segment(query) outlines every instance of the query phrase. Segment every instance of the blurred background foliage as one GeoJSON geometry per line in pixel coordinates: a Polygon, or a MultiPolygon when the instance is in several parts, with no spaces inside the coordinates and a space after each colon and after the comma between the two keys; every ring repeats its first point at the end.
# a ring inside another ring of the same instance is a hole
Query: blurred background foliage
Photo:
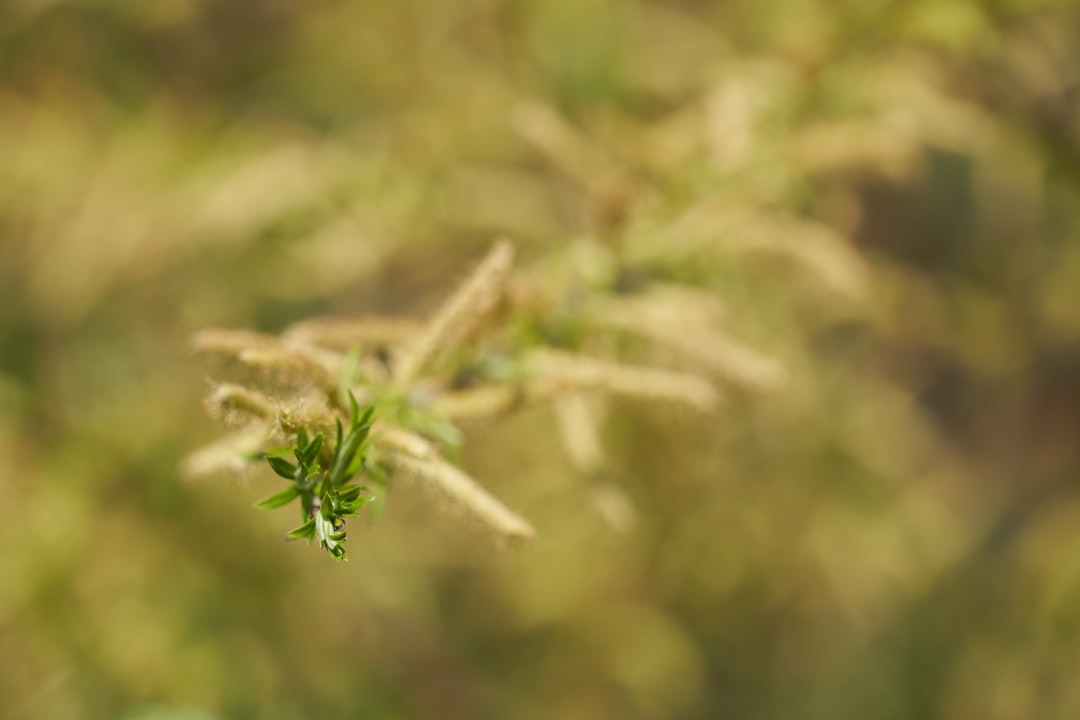
{"type": "Polygon", "coordinates": [[[0,6],[0,497],[0,712],[7,718],[928,718],[1075,718],[1080,711],[1080,507],[1075,491],[1080,451],[1080,5],[1066,0],[434,1],[5,0],[0,6]],[[727,326],[786,365],[788,384],[766,397],[732,391],[723,412],[703,419],[643,406],[613,406],[604,429],[605,477],[578,477],[544,408],[467,430],[464,466],[536,524],[533,545],[502,554],[403,488],[383,520],[353,530],[348,566],[279,539],[292,520],[249,508],[274,483],[266,471],[243,483],[184,483],[177,472],[182,456],[218,433],[200,406],[205,371],[188,355],[188,336],[206,325],[276,330],[315,313],[427,314],[499,234],[515,241],[519,266],[555,277],[583,248],[606,247],[631,281],[635,272],[707,288],[724,304],[727,326]],[[605,524],[593,491],[601,480],[625,493],[637,522],[605,524]]]}

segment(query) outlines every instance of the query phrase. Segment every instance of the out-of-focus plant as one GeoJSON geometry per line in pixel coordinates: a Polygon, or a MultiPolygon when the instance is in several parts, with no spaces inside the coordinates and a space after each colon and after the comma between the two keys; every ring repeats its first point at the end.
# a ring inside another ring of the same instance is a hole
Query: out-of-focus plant
{"type": "Polygon", "coordinates": [[[387,318],[313,319],[293,325],[278,338],[244,331],[207,330],[194,337],[195,349],[247,369],[251,387],[230,383],[216,383],[206,402],[210,414],[243,427],[230,437],[192,455],[185,465],[190,476],[245,466],[244,457],[262,457],[266,443],[285,436],[299,464],[292,464],[272,453],[267,458],[274,471],[295,483],[259,504],[274,507],[301,497],[306,523],[291,534],[315,539],[338,557],[340,528],[332,515],[342,503],[353,513],[362,499],[350,489],[344,499],[336,494],[343,479],[371,463],[381,469],[381,478],[399,471],[438,491],[502,541],[532,538],[533,527],[482,488],[445,457],[461,442],[457,422],[497,418],[533,402],[555,402],[569,454],[582,469],[597,469],[599,428],[585,401],[586,395],[615,396],[652,404],[674,404],[703,414],[716,411],[722,397],[715,380],[696,372],[639,365],[582,351],[581,334],[623,328],[651,342],[672,348],[757,389],[772,387],[782,375],[776,362],[725,338],[707,325],[716,301],[700,291],[655,285],[649,292],[623,297],[615,285],[595,288],[585,307],[577,294],[537,293],[543,282],[535,276],[511,277],[511,245],[501,241],[425,324],[387,318]],[[323,446],[321,437],[351,408],[350,432],[330,449],[323,446]],[[358,420],[356,399],[372,407],[358,420]],[[694,338],[679,336],[679,327],[694,329],[694,338]]]}

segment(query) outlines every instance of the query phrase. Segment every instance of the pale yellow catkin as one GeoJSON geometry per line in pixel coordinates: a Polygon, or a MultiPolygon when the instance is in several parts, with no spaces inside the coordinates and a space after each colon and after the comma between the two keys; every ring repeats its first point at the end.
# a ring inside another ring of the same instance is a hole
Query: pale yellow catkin
{"type": "Polygon", "coordinates": [[[431,442],[417,433],[398,426],[376,421],[373,430],[373,441],[376,446],[382,449],[425,460],[439,458],[440,454],[438,448],[431,442]]]}
{"type": "Polygon", "coordinates": [[[344,356],[339,352],[297,342],[286,343],[277,337],[254,332],[217,329],[200,331],[192,338],[192,345],[195,352],[224,356],[255,370],[279,372],[289,377],[315,383],[321,390],[332,390],[337,387],[344,363],[344,356]]]}
{"type": "Polygon", "coordinates": [[[598,414],[589,398],[580,392],[572,392],[553,398],[553,410],[562,445],[577,472],[586,476],[596,473],[606,462],[600,435],[600,424],[598,414]]]}
{"type": "Polygon", "coordinates": [[[482,322],[496,306],[501,297],[513,257],[513,247],[506,241],[499,241],[464,283],[442,305],[411,344],[404,348],[394,365],[394,383],[399,389],[408,387],[416,378],[441,352],[456,345],[482,322]]]}
{"type": "Polygon", "coordinates": [[[483,385],[472,388],[446,393],[435,398],[430,406],[434,411],[452,420],[477,420],[497,417],[511,411],[520,405],[525,399],[521,390],[513,385],[483,385]]]}
{"type": "Polygon", "coordinates": [[[191,343],[192,349],[198,353],[235,356],[246,350],[257,348],[276,347],[279,343],[278,337],[252,331],[214,328],[199,331],[192,336],[191,343]]]}
{"type": "Polygon", "coordinates": [[[423,328],[422,324],[413,319],[381,316],[366,316],[355,318],[340,318],[328,317],[307,319],[290,326],[282,336],[286,344],[300,343],[344,351],[356,348],[363,350],[367,348],[402,345],[416,337],[423,328]]]}
{"type": "Polygon", "coordinates": [[[733,249],[748,253],[773,255],[790,259],[826,287],[850,302],[864,301],[868,293],[868,271],[864,262],[850,244],[827,225],[795,218],[760,214],[742,227],[733,245],[733,249]]]}
{"type": "Polygon", "coordinates": [[[783,386],[787,380],[787,373],[780,361],[752,348],[716,329],[680,323],[675,319],[660,323],[647,312],[640,312],[635,308],[610,307],[595,315],[595,322],[602,326],[627,332],[646,339],[658,345],[675,351],[733,385],[756,392],[772,392],[783,386]]]}
{"type": "Polygon", "coordinates": [[[277,347],[255,347],[243,350],[238,354],[237,359],[245,365],[254,369],[281,372],[288,376],[313,382],[316,386],[325,391],[333,391],[338,385],[345,359],[340,353],[313,347],[300,347],[279,346],[277,347]]]}
{"type": "Polygon", "coordinates": [[[697,375],[661,369],[634,366],[566,352],[543,349],[530,351],[525,362],[531,379],[527,389],[530,396],[536,399],[551,397],[569,391],[591,390],[646,401],[681,404],[703,412],[711,412],[719,406],[722,396],[709,381],[697,375]]]}
{"type": "Polygon", "coordinates": [[[221,383],[214,386],[204,402],[208,414],[213,418],[225,421],[231,420],[233,415],[238,413],[262,419],[270,419],[275,417],[277,412],[277,403],[271,398],[263,394],[240,385],[229,383],[221,383]]]}
{"type": "Polygon", "coordinates": [[[252,462],[248,456],[264,448],[271,434],[271,429],[266,423],[254,422],[234,433],[189,454],[181,464],[181,475],[185,480],[194,481],[220,474],[238,475],[250,467],[252,462]]]}
{"type": "Polygon", "coordinates": [[[536,535],[533,526],[489,493],[467,474],[439,457],[427,458],[415,457],[404,452],[384,451],[381,457],[395,469],[420,482],[425,489],[436,491],[469,517],[504,541],[530,540],[536,535]]]}
{"type": "Polygon", "coordinates": [[[549,106],[533,102],[523,103],[516,108],[513,116],[514,126],[518,134],[546,157],[554,167],[572,181],[593,195],[603,195],[626,188],[630,184],[625,172],[609,157],[599,150],[597,145],[581,135],[565,118],[549,106]]]}

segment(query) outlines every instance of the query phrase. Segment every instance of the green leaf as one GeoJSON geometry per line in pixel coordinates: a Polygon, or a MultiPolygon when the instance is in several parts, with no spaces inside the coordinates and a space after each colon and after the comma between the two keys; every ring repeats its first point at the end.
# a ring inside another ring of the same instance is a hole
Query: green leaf
{"type": "Polygon", "coordinates": [[[360,473],[364,465],[368,447],[368,429],[363,429],[357,449],[349,463],[345,469],[342,482],[344,482],[360,473]]]}
{"type": "Polygon", "coordinates": [[[341,492],[337,495],[339,503],[345,503],[355,501],[359,496],[363,489],[359,486],[350,486],[352,487],[342,488],[341,492]]]}
{"type": "Polygon", "coordinates": [[[323,444],[323,435],[319,432],[306,448],[305,454],[305,465],[312,465],[316,460],[323,444]]]}
{"type": "MultiPolygon", "coordinates": [[[[352,426],[349,434],[345,441],[345,446],[333,468],[333,485],[339,485],[355,475],[361,470],[367,451],[367,445],[370,433],[372,419],[374,412],[374,406],[369,406],[362,416],[354,415],[352,426]]],[[[354,410],[358,410],[354,405],[354,410]]]]}
{"type": "Polygon", "coordinates": [[[371,495],[361,495],[362,488],[357,487],[353,487],[345,494],[340,495],[337,500],[337,511],[340,516],[345,517],[354,517],[358,516],[358,510],[371,503],[375,498],[371,495]]]}
{"type": "Polygon", "coordinates": [[[340,447],[329,475],[330,487],[337,487],[349,478],[348,472],[367,433],[355,429],[350,431],[344,441],[344,445],[340,447]]]}
{"type": "Polygon", "coordinates": [[[295,480],[296,478],[298,467],[292,463],[280,457],[267,457],[266,460],[275,473],[284,478],[291,480],[295,480]]]}
{"type": "Polygon", "coordinates": [[[340,420],[335,420],[336,434],[334,450],[334,461],[339,455],[342,448],[343,432],[343,428],[340,420]]]}
{"type": "Polygon", "coordinates": [[[300,495],[300,489],[294,484],[288,486],[283,490],[265,498],[255,503],[255,507],[261,509],[271,509],[280,507],[289,503],[300,495]]]}
{"type": "Polygon", "coordinates": [[[347,393],[349,398],[351,413],[350,418],[353,429],[357,426],[357,421],[359,414],[359,408],[358,403],[353,393],[349,390],[347,393]]]}
{"type": "Polygon", "coordinates": [[[363,415],[353,424],[357,427],[368,429],[370,429],[375,409],[374,405],[370,405],[365,411],[363,415]]]}
{"type": "Polygon", "coordinates": [[[298,444],[294,451],[296,457],[301,466],[311,466],[316,460],[324,438],[320,432],[314,439],[309,439],[305,431],[303,437],[298,439],[298,444]]]}
{"type": "Polygon", "coordinates": [[[300,526],[288,532],[288,536],[309,540],[309,542],[314,539],[315,533],[315,519],[311,518],[300,526]]]}
{"type": "Polygon", "coordinates": [[[316,485],[322,477],[321,470],[315,469],[308,473],[298,484],[303,491],[309,491],[315,488],[316,485]]]}
{"type": "Polygon", "coordinates": [[[365,458],[369,447],[374,406],[361,409],[354,395],[347,391],[351,412],[347,428],[341,419],[335,421],[335,442],[332,451],[323,452],[327,446],[322,433],[311,436],[309,428],[299,428],[294,446],[281,448],[263,455],[274,472],[294,482],[283,490],[259,501],[254,505],[261,509],[279,508],[300,497],[303,524],[289,532],[289,536],[318,542],[330,555],[339,560],[347,559],[344,547],[346,532],[344,518],[357,516],[357,510],[374,501],[365,488],[351,485],[343,487],[353,476],[365,470],[365,458]],[[285,458],[290,451],[298,465],[285,458]]]}

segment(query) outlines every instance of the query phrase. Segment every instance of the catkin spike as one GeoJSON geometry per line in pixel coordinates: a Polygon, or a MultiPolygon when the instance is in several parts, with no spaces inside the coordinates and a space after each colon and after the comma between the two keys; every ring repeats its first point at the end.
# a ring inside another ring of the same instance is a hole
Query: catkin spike
{"type": "Polygon", "coordinates": [[[575,469],[583,475],[588,476],[598,472],[606,461],[601,439],[598,414],[587,396],[579,392],[557,396],[553,402],[553,409],[562,444],[575,469]]]}
{"type": "Polygon", "coordinates": [[[211,393],[207,397],[204,402],[207,412],[211,417],[228,422],[238,413],[262,419],[273,419],[277,412],[277,405],[274,400],[263,394],[240,385],[229,383],[222,383],[214,386],[211,393]]]}
{"type": "Polygon", "coordinates": [[[672,320],[660,322],[643,307],[610,305],[594,316],[597,324],[636,335],[676,351],[718,376],[745,389],[758,392],[770,392],[781,388],[787,381],[787,372],[780,362],[750,347],[718,330],[672,320]]]}
{"type": "Polygon", "coordinates": [[[433,410],[452,420],[486,419],[503,415],[520,405],[524,399],[519,388],[509,385],[484,385],[447,393],[436,398],[431,405],[433,410]]]}
{"type": "Polygon", "coordinates": [[[504,540],[528,540],[536,534],[532,526],[484,489],[471,477],[444,459],[434,445],[416,433],[389,425],[378,425],[374,442],[376,447],[390,465],[425,483],[425,487],[439,491],[457,507],[504,540]]]}
{"type": "Polygon", "coordinates": [[[518,134],[537,149],[564,177],[583,191],[590,200],[594,217],[604,231],[610,231],[622,226],[627,220],[631,198],[638,191],[639,183],[628,171],[626,167],[598,149],[595,143],[590,142],[550,107],[535,103],[525,103],[516,110],[514,121],[518,134]]]}
{"type": "Polygon", "coordinates": [[[499,241],[466,281],[439,309],[420,334],[399,358],[395,365],[395,383],[399,388],[406,387],[445,349],[453,346],[472,331],[494,308],[501,296],[513,257],[513,247],[506,241],[499,241]]]}
{"type": "Polygon", "coordinates": [[[181,475],[185,480],[194,481],[220,474],[229,474],[238,475],[248,469],[252,463],[248,456],[262,449],[266,444],[271,432],[270,428],[264,423],[252,423],[252,424],[213,443],[194,451],[185,458],[181,467],[181,475]]]}
{"type": "Polygon", "coordinates": [[[390,451],[385,453],[385,459],[393,467],[422,482],[425,488],[437,491],[470,517],[495,534],[502,541],[513,541],[530,540],[535,536],[535,531],[531,524],[518,515],[480,486],[473,478],[441,458],[420,458],[401,452],[390,451]]]}
{"type": "Polygon", "coordinates": [[[714,333],[701,337],[669,337],[671,346],[699,362],[714,373],[747,390],[758,392],[773,392],[783,388],[788,381],[788,371],[779,361],[735,339],[720,333],[714,333]]]}
{"type": "Polygon", "coordinates": [[[339,352],[296,342],[286,343],[276,337],[253,332],[215,329],[199,332],[192,339],[193,350],[200,353],[221,355],[232,359],[253,370],[278,372],[287,377],[312,381],[323,390],[334,390],[342,371],[344,356],[339,352]]]}
{"type": "Polygon", "coordinates": [[[539,103],[521,103],[516,109],[513,120],[517,133],[546,157],[551,164],[568,178],[594,196],[601,197],[625,194],[632,183],[623,168],[575,129],[565,118],[549,106],[539,103]]]}
{"type": "Polygon", "coordinates": [[[699,376],[687,373],[628,365],[565,352],[549,350],[534,350],[528,355],[526,363],[533,379],[528,389],[532,397],[550,397],[566,391],[593,390],[641,400],[682,404],[703,412],[711,412],[717,408],[721,400],[720,394],[710,382],[699,376]]]}
{"type": "Polygon", "coordinates": [[[244,351],[254,348],[264,348],[277,346],[280,342],[274,336],[252,331],[223,329],[216,328],[199,331],[192,336],[191,343],[192,348],[196,353],[216,354],[230,356],[236,356],[244,351]]]}
{"type": "Polygon", "coordinates": [[[280,346],[278,347],[254,347],[243,350],[237,355],[237,359],[246,366],[259,370],[279,371],[287,376],[312,380],[320,388],[326,391],[333,391],[337,386],[344,362],[343,356],[333,351],[310,347],[296,347],[280,346]]]}
{"type": "Polygon", "coordinates": [[[833,119],[828,122],[806,127],[794,135],[789,142],[790,157],[803,173],[818,174],[837,172],[872,171],[896,181],[906,180],[915,172],[920,152],[920,142],[904,123],[890,122],[888,118],[867,119],[840,121],[833,119]]]}
{"type": "Polygon", "coordinates": [[[429,460],[439,458],[440,454],[436,446],[420,435],[407,429],[392,425],[380,423],[376,423],[375,445],[390,451],[407,455],[419,459],[429,460]]]}
{"type": "Polygon", "coordinates": [[[867,296],[869,279],[865,264],[847,242],[826,225],[792,218],[773,218],[759,217],[754,224],[746,226],[735,247],[743,252],[766,254],[789,258],[819,280],[822,284],[846,299],[855,302],[862,300],[867,296]]]}
{"type": "Polygon", "coordinates": [[[729,312],[722,300],[714,293],[699,289],[652,281],[643,293],[628,295],[617,295],[600,299],[592,304],[592,314],[602,320],[611,319],[615,321],[628,323],[634,320],[643,325],[674,326],[679,332],[698,333],[723,325],[727,321],[729,312]]]}
{"type": "Polygon", "coordinates": [[[357,347],[364,349],[372,346],[376,347],[406,343],[418,335],[422,328],[421,324],[411,319],[395,317],[375,316],[366,316],[355,318],[337,318],[329,317],[308,319],[292,325],[284,332],[283,339],[288,344],[301,343],[344,351],[357,347]]]}

